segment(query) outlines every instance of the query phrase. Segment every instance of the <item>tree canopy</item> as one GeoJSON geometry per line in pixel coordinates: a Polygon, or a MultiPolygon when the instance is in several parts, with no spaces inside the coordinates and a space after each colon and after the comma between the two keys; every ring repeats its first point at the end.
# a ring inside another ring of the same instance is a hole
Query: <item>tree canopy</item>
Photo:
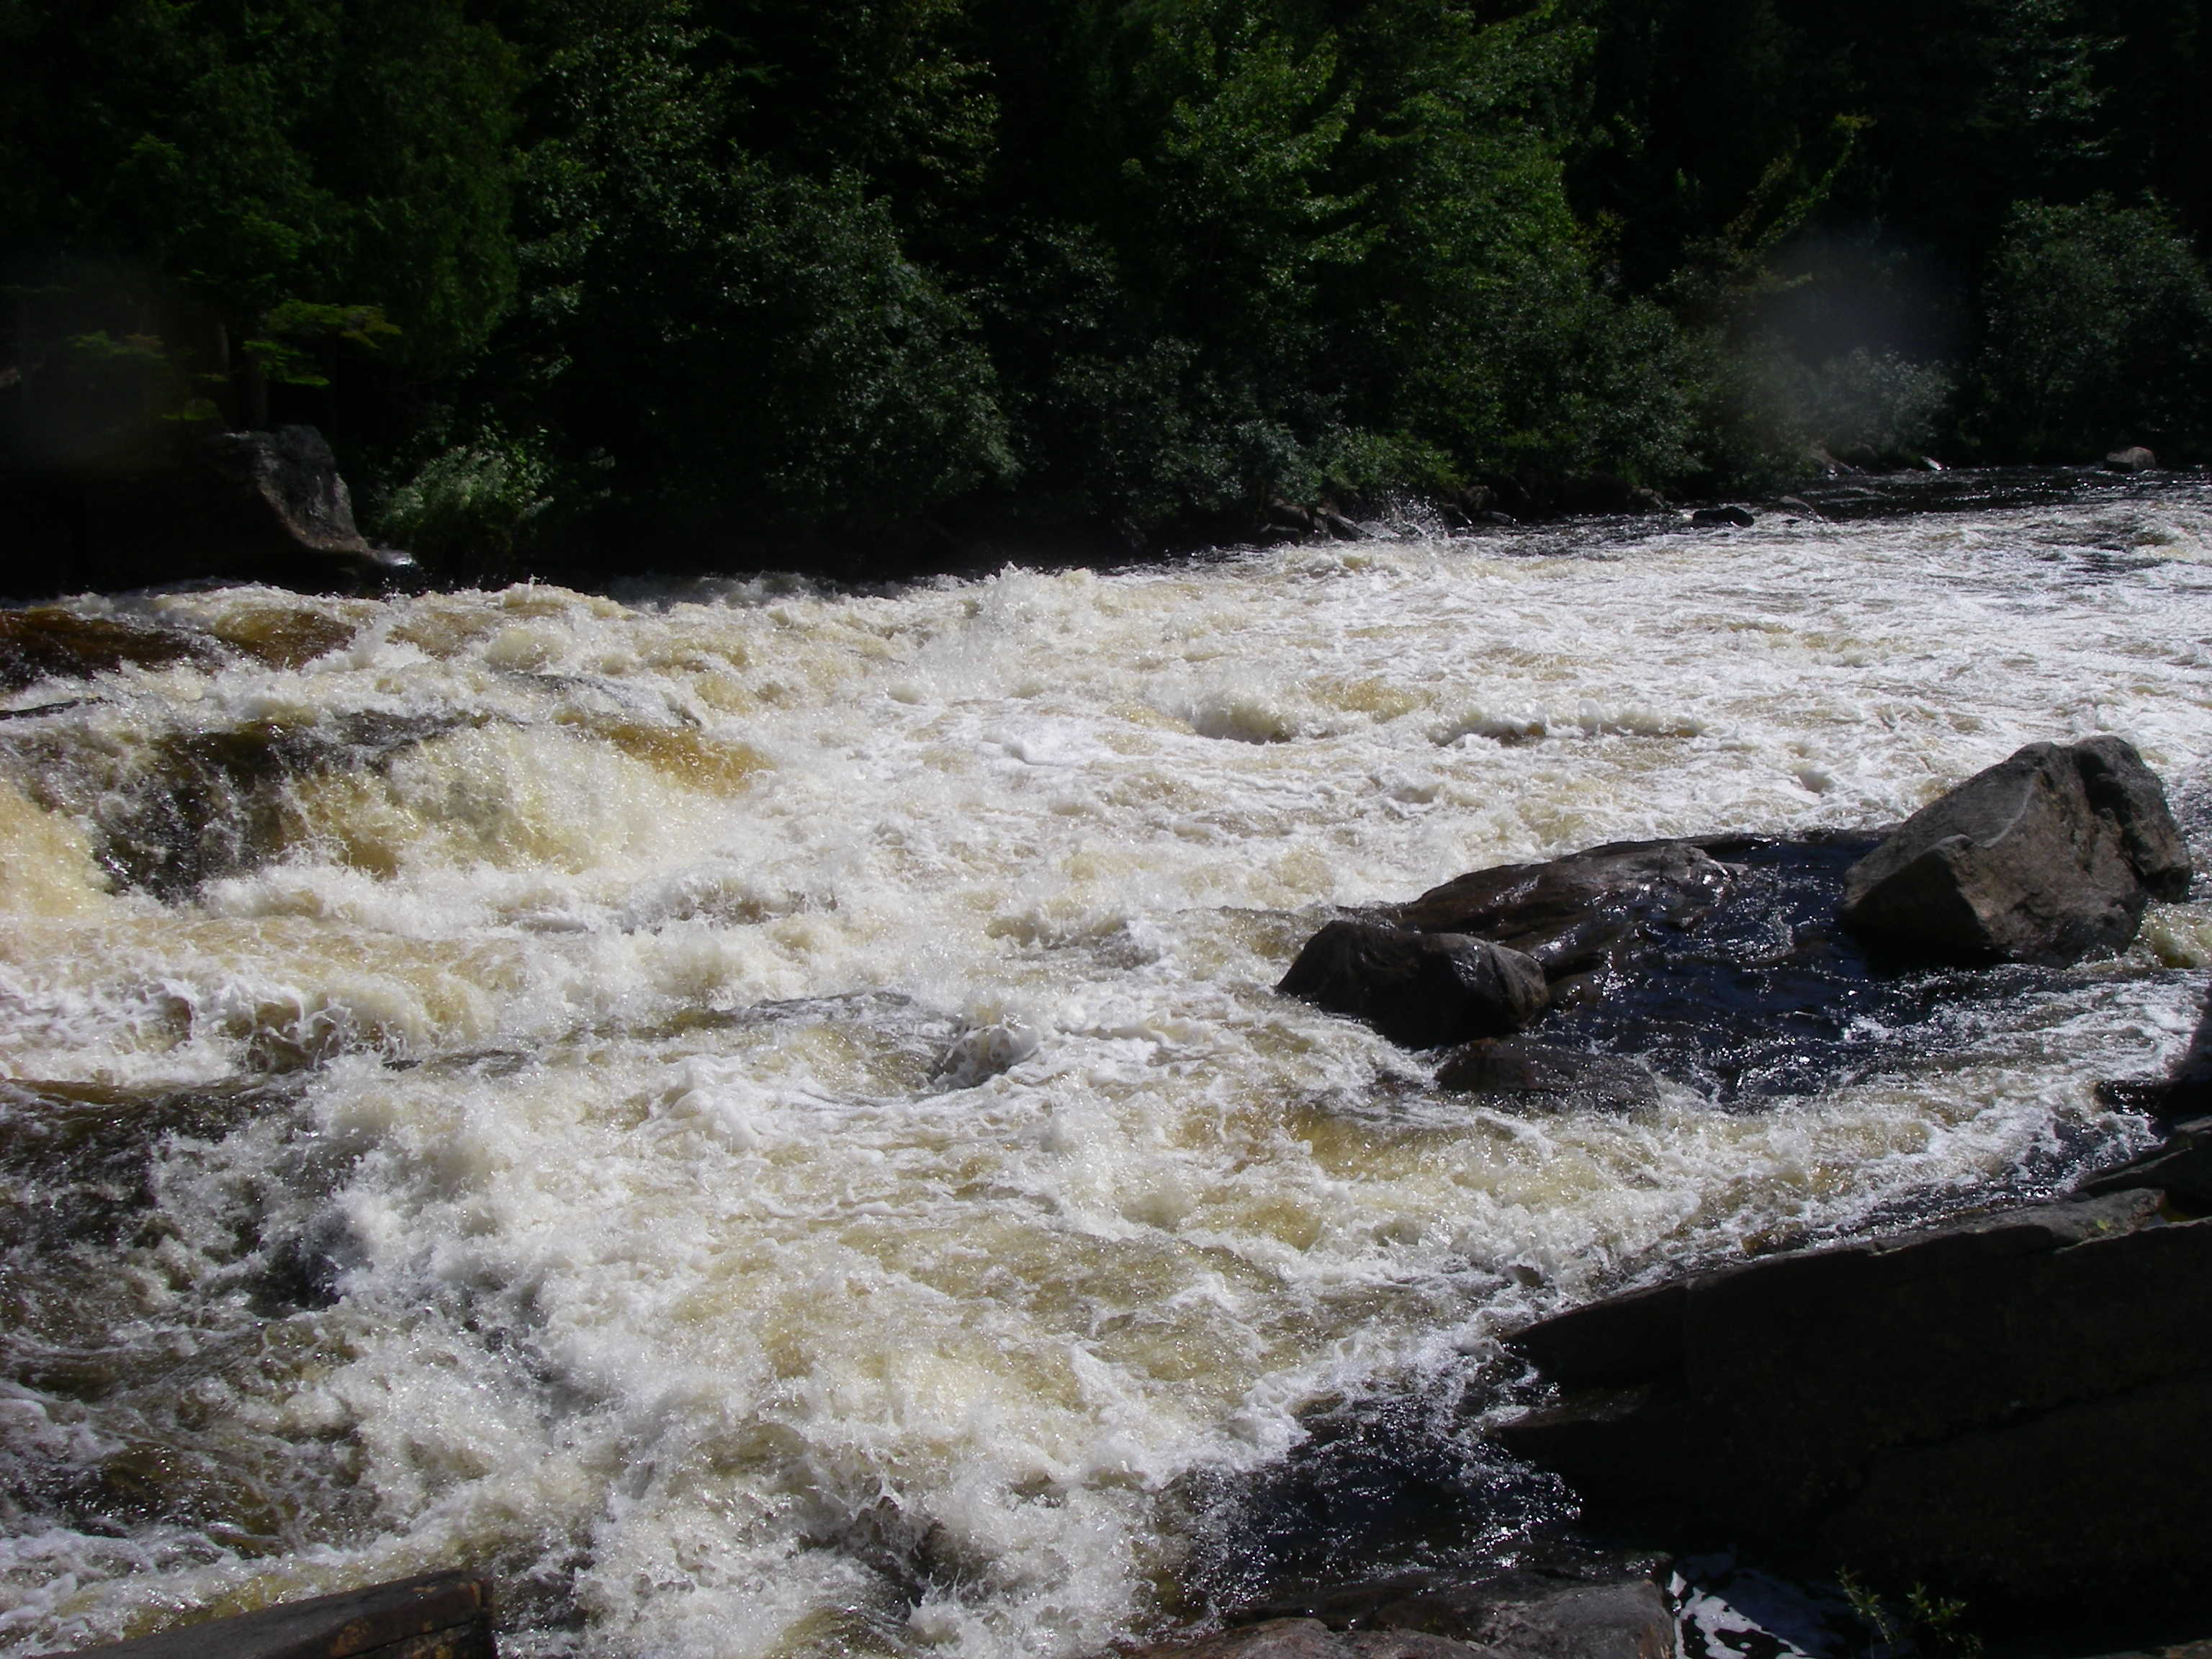
{"type": "Polygon", "coordinates": [[[0,281],[12,306],[0,364],[0,444],[15,464],[136,453],[212,423],[319,422],[400,534],[455,555],[855,536],[897,526],[1092,520],[1137,534],[1245,524],[1272,510],[1488,485],[1541,504],[1602,482],[1698,489],[1789,479],[1826,448],[1875,462],[1936,447],[1978,460],[2075,459],[2120,441],[2207,447],[2205,249],[2212,228],[2201,0],[1871,0],[1851,12],[1790,0],[0,0],[0,281]]]}

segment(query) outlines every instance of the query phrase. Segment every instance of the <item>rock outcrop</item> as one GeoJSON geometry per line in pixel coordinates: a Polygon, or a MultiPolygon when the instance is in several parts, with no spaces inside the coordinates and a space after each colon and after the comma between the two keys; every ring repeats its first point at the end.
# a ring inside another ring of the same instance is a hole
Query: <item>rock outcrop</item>
{"type": "Polygon", "coordinates": [[[2158,781],[2130,744],[2102,736],[2065,748],[2049,743],[2031,744],[1922,809],[1846,875],[1841,919],[1853,931],[1906,960],[1978,962],[2005,960],[2058,965],[2124,947],[2133,939],[2150,900],[2185,897],[2191,875],[2189,856],[2158,781]]]}
{"type": "Polygon", "coordinates": [[[222,433],[166,461],[0,477],[0,512],[16,530],[15,560],[5,574],[6,595],[21,600],[91,589],[123,589],[210,577],[261,581],[304,591],[358,591],[413,580],[416,568],[410,554],[372,547],[355,526],[349,493],[326,441],[313,427],[293,426],[270,432],[222,433]]]}
{"type": "Polygon", "coordinates": [[[2154,469],[2158,464],[2154,452],[2141,445],[2125,446],[2105,456],[2104,465],[2107,470],[2126,472],[2138,472],[2154,469]]]}
{"type": "Polygon", "coordinates": [[[1366,1020],[1391,1040],[1408,1048],[1426,1048],[1519,1030],[1533,1022],[1548,1005],[1544,971],[1526,955],[1486,940],[1450,933],[1425,933],[1376,923],[1340,921],[1327,925],[1310,940],[1276,989],[1323,1008],[1366,1020]]]}
{"type": "Polygon", "coordinates": [[[2073,1202],[2040,1206],[1894,1237],[1778,1255],[1603,1301],[1538,1323],[1513,1340],[1561,1395],[1500,1431],[1506,1446],[1567,1480],[1595,1525],[1679,1542],[1734,1540],[1815,1571],[1844,1564],[1876,1582],[1925,1583],[2002,1617],[2204,1612],[2203,1540],[2212,1534],[2212,1485],[2185,1474],[2212,1437],[2212,1221],[2166,1221],[2158,1191],[2130,1189],[2073,1202]]]}

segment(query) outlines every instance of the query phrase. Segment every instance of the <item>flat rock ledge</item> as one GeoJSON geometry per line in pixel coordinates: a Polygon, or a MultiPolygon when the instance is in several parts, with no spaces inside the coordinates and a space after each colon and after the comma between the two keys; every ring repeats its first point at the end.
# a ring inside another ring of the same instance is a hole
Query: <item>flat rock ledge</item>
{"type": "Polygon", "coordinates": [[[1900,1235],[1778,1255],[1606,1299],[1534,1324],[1511,1340],[1557,1395],[1498,1431],[1509,1449],[1562,1476],[1584,1503],[1584,1523],[1629,1538],[1742,1545],[1813,1573],[1848,1567],[1874,1583],[1924,1583],[2004,1624],[2044,1618],[2123,1626],[2148,1617],[2212,1622],[2212,1579],[2203,1572],[2205,1539],[2212,1534],[2212,1484],[2201,1478],[2212,1435],[2212,1219],[2193,1219],[2150,1182],[2168,1158],[2204,1158],[2201,1124],[2188,1140],[2100,1181],[2100,1193],[1900,1235]]]}

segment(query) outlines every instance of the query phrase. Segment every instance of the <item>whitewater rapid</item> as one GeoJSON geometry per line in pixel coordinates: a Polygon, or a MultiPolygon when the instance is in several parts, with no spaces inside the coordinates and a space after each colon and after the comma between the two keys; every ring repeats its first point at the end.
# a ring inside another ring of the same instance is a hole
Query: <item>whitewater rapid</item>
{"type": "Polygon", "coordinates": [[[1931,1036],[1925,1063],[1726,1110],[1678,1085],[1649,1113],[1514,1117],[1434,1091],[1425,1060],[1269,988],[1334,907],[1406,898],[1460,872],[1624,838],[1891,823],[2027,741],[2120,732],[2166,778],[2203,864],[2212,775],[2212,490],[2203,482],[2081,486],[2062,501],[1711,533],[1665,521],[1376,537],[1101,572],[1023,569],[853,593],[786,578],[335,600],[237,588],[70,602],[176,647],[82,678],[29,678],[0,700],[0,1164],[9,1178],[0,1409],[0,1654],[23,1655],[155,1629],[183,1608],[238,1607],[459,1564],[498,1574],[517,1655],[1074,1658],[1207,1613],[1185,1573],[1211,1488],[1282,1458],[1315,1401],[1477,1373],[1499,1331],[1627,1278],[1979,1194],[2039,1158],[2115,1155],[2142,1127],[2096,1103],[2094,1081],[2157,1070],[2185,1042],[2212,962],[2212,905],[2160,906],[2124,957],[2083,965],[1988,1024],[1931,1036]]]}

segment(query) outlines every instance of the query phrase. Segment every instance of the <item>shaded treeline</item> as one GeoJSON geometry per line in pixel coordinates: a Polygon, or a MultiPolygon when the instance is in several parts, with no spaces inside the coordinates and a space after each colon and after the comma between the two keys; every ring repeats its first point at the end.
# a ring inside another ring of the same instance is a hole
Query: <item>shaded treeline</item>
{"type": "Polygon", "coordinates": [[[1626,483],[1711,490],[1785,482],[1827,451],[1852,460],[2082,460],[2124,441],[2201,459],[2212,420],[2212,181],[2203,0],[1874,0],[1847,9],[1793,0],[0,0],[0,428],[13,465],[114,463],[209,425],[312,420],[331,434],[386,534],[491,571],[550,555],[657,547],[1091,523],[1135,536],[1249,526],[1271,509],[1490,485],[1536,502],[1591,499],[1626,483]]]}

